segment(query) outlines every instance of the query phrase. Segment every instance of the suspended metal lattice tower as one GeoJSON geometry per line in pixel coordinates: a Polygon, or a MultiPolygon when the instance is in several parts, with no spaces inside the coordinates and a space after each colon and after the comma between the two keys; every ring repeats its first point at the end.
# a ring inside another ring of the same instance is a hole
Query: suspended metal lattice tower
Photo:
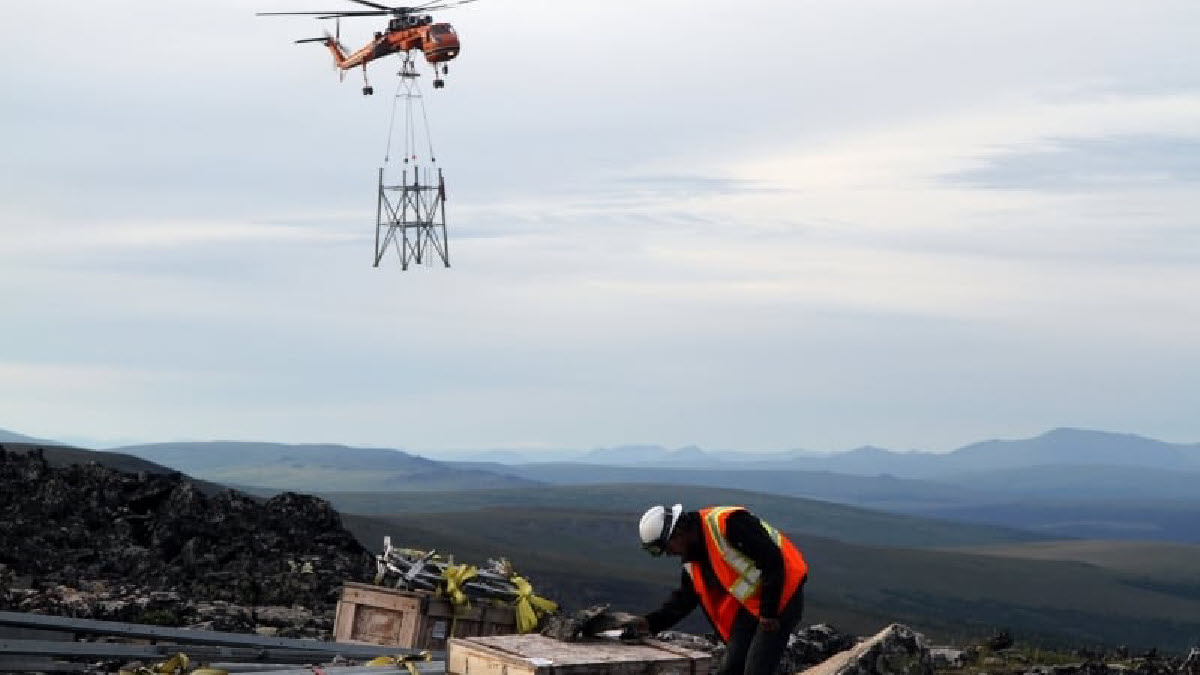
{"type": "Polygon", "coordinates": [[[444,177],[441,168],[437,167],[426,114],[413,62],[410,57],[404,63],[394,101],[384,166],[379,169],[374,265],[378,267],[390,248],[397,253],[404,271],[414,264],[434,265],[439,260],[446,267],[450,267],[446,224],[445,201],[446,197],[444,177]],[[391,161],[392,143],[396,130],[396,112],[401,103],[404,107],[404,154],[399,183],[391,184],[385,173],[391,161]],[[419,134],[422,129],[428,154],[423,160],[419,155],[419,134]]]}

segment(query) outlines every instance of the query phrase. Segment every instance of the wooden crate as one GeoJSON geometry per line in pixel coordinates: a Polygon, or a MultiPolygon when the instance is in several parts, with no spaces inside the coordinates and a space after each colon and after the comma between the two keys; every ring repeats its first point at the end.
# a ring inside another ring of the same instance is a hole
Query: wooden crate
{"type": "Polygon", "coordinates": [[[496,607],[476,599],[469,609],[463,610],[456,617],[451,602],[428,593],[406,591],[365,584],[349,582],[344,585],[335,613],[334,636],[337,641],[357,642],[396,646],[405,648],[443,650],[452,625],[455,637],[491,636],[516,633],[515,610],[509,606],[496,607]]]}
{"type": "Polygon", "coordinates": [[[648,640],[643,644],[631,645],[613,641],[564,642],[536,634],[451,639],[449,643],[446,662],[446,675],[708,675],[711,662],[709,654],[686,649],[670,644],[648,640]]]}

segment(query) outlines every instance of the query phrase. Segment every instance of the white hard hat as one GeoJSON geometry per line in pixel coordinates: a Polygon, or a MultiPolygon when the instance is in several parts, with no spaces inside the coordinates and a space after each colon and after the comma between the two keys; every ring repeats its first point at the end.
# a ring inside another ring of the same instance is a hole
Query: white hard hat
{"type": "Polygon", "coordinates": [[[666,544],[674,529],[683,510],[682,504],[676,504],[669,509],[662,505],[653,506],[644,513],[639,523],[639,532],[643,547],[654,556],[661,556],[665,550],[666,544]]]}

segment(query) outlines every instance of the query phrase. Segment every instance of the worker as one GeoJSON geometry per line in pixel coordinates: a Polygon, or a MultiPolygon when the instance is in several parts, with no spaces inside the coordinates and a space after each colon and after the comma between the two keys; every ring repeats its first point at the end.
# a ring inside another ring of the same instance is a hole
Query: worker
{"type": "Polygon", "coordinates": [[[645,512],[638,526],[643,547],[653,556],[669,555],[683,558],[682,582],[658,610],[637,619],[631,627],[641,635],[652,635],[672,627],[700,605],[727,646],[724,660],[716,675],[774,675],[790,637],[803,613],[803,589],[807,576],[807,565],[798,548],[782,534],[741,506],[721,506],[686,512],[679,503],[670,508],[658,504],[645,512]]]}

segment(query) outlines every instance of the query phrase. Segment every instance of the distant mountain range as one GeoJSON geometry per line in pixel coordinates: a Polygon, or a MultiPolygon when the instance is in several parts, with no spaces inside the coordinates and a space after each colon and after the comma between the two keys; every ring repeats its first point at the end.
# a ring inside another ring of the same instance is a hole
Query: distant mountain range
{"type": "Polygon", "coordinates": [[[971,444],[947,453],[896,451],[870,446],[839,453],[821,455],[801,450],[772,455],[760,453],[710,452],[694,446],[671,450],[655,446],[627,446],[589,451],[573,461],[602,465],[707,468],[784,468],[874,476],[884,474],[907,478],[937,478],[957,473],[1054,465],[1092,465],[1141,467],[1172,470],[1200,471],[1200,444],[1172,444],[1135,435],[1060,427],[1028,440],[992,440],[971,444]]]}
{"type": "Polygon", "coordinates": [[[299,445],[228,441],[214,441],[133,445],[112,450],[136,456],[176,469],[195,477],[231,485],[256,486],[302,491],[455,490],[520,487],[536,484],[534,480],[470,468],[460,468],[396,450],[352,447],[327,444],[299,445]]]}
{"type": "Polygon", "coordinates": [[[529,463],[527,451],[501,450],[477,453],[489,462],[437,461],[397,450],[326,445],[296,445],[226,441],[137,445],[114,449],[210,481],[231,485],[314,492],[419,492],[527,488],[541,485],[660,484],[734,489],[830,501],[905,514],[1015,527],[1057,536],[1200,542],[1200,445],[1172,444],[1133,435],[1063,428],[1030,439],[979,442],[945,454],[866,447],[831,456],[798,451],[776,455],[709,451],[693,446],[675,449],[644,445],[595,450],[575,455],[576,461],[529,463]]]}
{"type": "MultiPolygon", "coordinates": [[[[980,441],[946,453],[897,451],[871,446],[826,455],[804,449],[778,453],[757,453],[703,449],[695,445],[672,449],[654,445],[629,445],[585,451],[499,449],[428,454],[444,461],[487,462],[509,466],[544,463],[573,463],[607,466],[703,469],[786,469],[868,476],[886,475],[916,479],[941,478],[962,473],[1048,466],[1110,466],[1200,472],[1200,444],[1173,444],[1136,435],[1060,427],[1029,439],[980,441]]],[[[420,460],[430,470],[436,462],[416,454],[388,449],[349,448],[339,445],[299,445],[216,441],[121,446],[111,450],[138,454],[144,452],[194,464],[210,454],[215,463],[225,465],[233,459],[238,466],[246,463],[247,457],[237,457],[243,451],[267,464],[288,455],[301,462],[319,462],[334,452],[342,453],[338,460],[347,461],[346,450],[375,469],[381,458],[391,458],[383,465],[409,470],[420,460]]],[[[0,442],[62,444],[0,429],[0,442]]]]}
{"type": "Polygon", "coordinates": [[[938,478],[957,473],[1054,465],[1092,465],[1141,467],[1169,470],[1200,471],[1200,444],[1172,444],[1136,435],[1059,427],[1033,438],[1014,440],[990,440],[971,444],[947,453],[890,450],[872,446],[866,446],[839,453],[819,453],[808,450],[796,450],[779,453],[754,453],[723,450],[707,450],[694,446],[671,449],[655,445],[631,445],[596,449],[585,452],[500,450],[434,454],[440,459],[463,462],[494,462],[508,465],[546,463],[575,463],[609,466],[707,469],[789,469],[869,476],[888,475],[905,478],[938,478]]]}
{"type": "Polygon", "coordinates": [[[0,443],[14,443],[44,445],[62,445],[62,444],[52,441],[31,437],[3,429],[0,429],[0,443]]]}

